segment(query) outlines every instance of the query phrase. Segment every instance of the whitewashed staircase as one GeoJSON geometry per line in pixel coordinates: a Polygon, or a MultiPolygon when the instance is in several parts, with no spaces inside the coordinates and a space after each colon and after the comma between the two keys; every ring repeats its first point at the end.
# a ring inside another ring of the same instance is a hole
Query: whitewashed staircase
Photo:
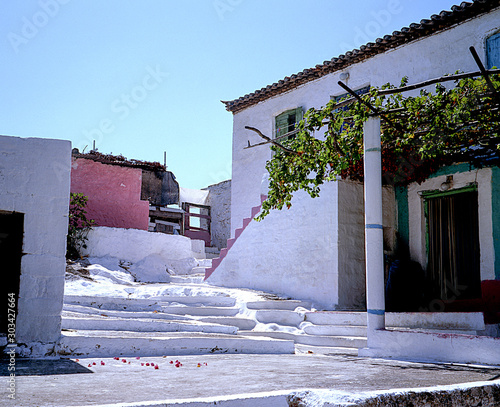
{"type": "Polygon", "coordinates": [[[237,335],[239,328],[251,329],[255,322],[249,318],[235,317],[239,312],[234,299],[229,297],[204,297],[198,296],[176,297],[165,297],[145,300],[103,297],[65,296],[62,326],[63,333],[55,352],[62,356],[87,357],[150,356],[223,353],[294,353],[294,341],[269,338],[237,335]]]}

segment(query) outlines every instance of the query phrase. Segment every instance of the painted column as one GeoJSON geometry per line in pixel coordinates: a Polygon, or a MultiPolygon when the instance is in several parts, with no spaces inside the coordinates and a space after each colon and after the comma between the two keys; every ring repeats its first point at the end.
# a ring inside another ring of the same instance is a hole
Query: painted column
{"type": "Polygon", "coordinates": [[[366,274],[367,317],[368,335],[368,344],[370,348],[370,337],[376,329],[385,329],[385,308],[384,275],[382,199],[382,175],[381,154],[380,117],[370,117],[364,125],[364,188],[365,210],[365,240],[366,274]]]}

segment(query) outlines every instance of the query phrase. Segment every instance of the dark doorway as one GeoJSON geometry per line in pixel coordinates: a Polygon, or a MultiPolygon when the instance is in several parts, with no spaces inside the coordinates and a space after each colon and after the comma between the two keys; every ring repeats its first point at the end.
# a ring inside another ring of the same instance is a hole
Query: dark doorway
{"type": "Polygon", "coordinates": [[[428,241],[428,263],[427,274],[431,298],[447,301],[481,298],[480,259],[480,253],[478,223],[478,198],[477,189],[470,189],[453,191],[446,194],[437,194],[426,198],[428,241]]]}
{"type": "Polygon", "coordinates": [[[19,294],[20,277],[24,227],[24,214],[20,213],[12,213],[0,212],[0,251],[1,267],[0,265],[2,283],[0,285],[0,333],[8,333],[8,306],[10,309],[9,294],[14,294],[16,315],[17,315],[17,302],[19,294]]]}

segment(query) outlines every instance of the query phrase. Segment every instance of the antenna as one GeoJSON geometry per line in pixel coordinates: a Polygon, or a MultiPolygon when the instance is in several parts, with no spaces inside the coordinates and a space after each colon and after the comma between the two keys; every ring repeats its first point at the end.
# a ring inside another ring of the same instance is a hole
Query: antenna
{"type": "Polygon", "coordinates": [[[96,148],[96,144],[94,139],[93,141],[93,150],[94,152],[96,148]]]}
{"type": "Polygon", "coordinates": [[[164,151],[164,166],[167,167],[167,153],[168,152],[164,151]]]}

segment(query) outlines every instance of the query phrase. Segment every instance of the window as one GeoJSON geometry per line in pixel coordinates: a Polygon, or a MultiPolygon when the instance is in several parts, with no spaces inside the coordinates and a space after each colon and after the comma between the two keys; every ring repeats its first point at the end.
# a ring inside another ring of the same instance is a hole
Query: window
{"type": "Polygon", "coordinates": [[[495,67],[500,68],[500,32],[487,38],[486,43],[487,65],[487,69],[490,69],[495,66],[495,67]]]}
{"type": "Polygon", "coordinates": [[[275,117],[275,126],[274,137],[277,138],[282,136],[294,130],[297,124],[302,120],[303,116],[303,111],[301,107],[286,111],[275,117]]]}
{"type": "MultiPolygon", "coordinates": [[[[357,95],[363,95],[369,92],[370,88],[370,84],[366,86],[358,89],[354,91],[357,95]]],[[[343,99],[350,96],[350,94],[349,93],[345,93],[337,96],[333,96],[330,98],[336,102],[340,102],[343,99]]],[[[349,106],[345,106],[335,110],[336,111],[344,111],[348,110],[349,106]]]]}

